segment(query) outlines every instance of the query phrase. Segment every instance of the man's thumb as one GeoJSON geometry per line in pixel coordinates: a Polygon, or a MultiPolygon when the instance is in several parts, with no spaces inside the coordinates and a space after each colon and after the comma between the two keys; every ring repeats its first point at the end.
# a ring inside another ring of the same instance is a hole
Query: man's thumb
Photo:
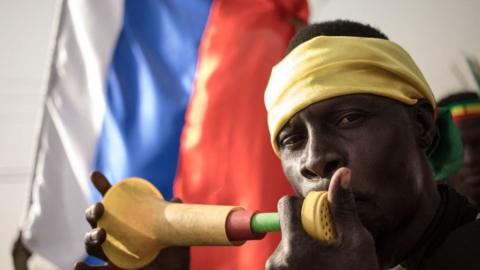
{"type": "Polygon", "coordinates": [[[348,229],[355,228],[359,221],[356,210],[355,199],[350,185],[351,179],[351,170],[345,167],[342,167],[337,170],[332,177],[329,187],[328,194],[328,200],[330,205],[334,223],[336,224],[336,229],[341,233],[348,229]]]}

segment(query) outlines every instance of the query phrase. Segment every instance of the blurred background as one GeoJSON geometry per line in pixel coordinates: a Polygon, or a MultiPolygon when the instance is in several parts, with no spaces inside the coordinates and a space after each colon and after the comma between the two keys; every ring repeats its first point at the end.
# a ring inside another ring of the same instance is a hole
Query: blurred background
{"type": "MultiPolygon", "coordinates": [[[[47,86],[47,78],[55,30],[55,21],[58,16],[59,0],[30,1],[26,0],[0,0],[0,32],[2,37],[0,44],[0,216],[0,269],[12,270],[11,247],[28,204],[29,186],[32,177],[35,151],[41,119],[42,104],[47,86]]],[[[319,1],[311,0],[310,5],[310,21],[320,21],[339,18],[358,20],[378,27],[394,41],[403,46],[414,58],[433,89],[437,99],[461,89],[476,89],[475,83],[465,60],[466,56],[480,57],[480,1],[472,0],[449,1],[445,0],[405,1],[377,1],[371,0],[357,1],[353,0],[319,1]]],[[[56,269],[53,265],[35,255],[30,262],[31,269],[56,269]]]]}

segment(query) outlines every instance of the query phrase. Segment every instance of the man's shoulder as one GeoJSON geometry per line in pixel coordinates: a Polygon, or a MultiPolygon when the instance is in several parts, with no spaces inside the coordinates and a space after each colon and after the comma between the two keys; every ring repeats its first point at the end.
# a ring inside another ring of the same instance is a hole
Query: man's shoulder
{"type": "Polygon", "coordinates": [[[425,269],[480,269],[480,220],[476,219],[459,227],[451,232],[446,236],[445,240],[438,248],[431,257],[427,259],[427,263],[425,269]]]}

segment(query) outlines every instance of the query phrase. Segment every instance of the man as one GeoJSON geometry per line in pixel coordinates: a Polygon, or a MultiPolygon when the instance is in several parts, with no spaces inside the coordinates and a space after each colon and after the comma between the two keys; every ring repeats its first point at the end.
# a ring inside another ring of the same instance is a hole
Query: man
{"type": "MultiPolygon", "coordinates": [[[[383,34],[369,27],[353,23],[337,21],[307,27],[292,40],[290,54],[274,69],[266,94],[266,103],[273,146],[281,159],[285,174],[300,195],[305,196],[310,190],[328,190],[331,208],[339,237],[331,243],[320,243],[307,237],[299,223],[300,197],[284,197],[279,204],[283,240],[268,262],[268,269],[306,269],[310,268],[337,269],[385,269],[400,263],[407,269],[470,269],[475,266],[478,249],[472,247],[480,238],[480,223],[475,220],[479,212],[446,186],[436,187],[426,152],[435,157],[435,149],[445,149],[434,145],[436,138],[435,115],[435,100],[427,83],[409,55],[397,45],[386,40],[383,34]],[[368,35],[360,35],[346,30],[363,28],[368,35]],[[358,38],[364,36],[374,38],[358,38]]],[[[434,168],[442,168],[437,164],[432,164],[434,168]]]]}
{"type": "MultiPolygon", "coordinates": [[[[476,220],[478,213],[468,202],[446,186],[436,187],[433,174],[444,173],[437,159],[428,158],[437,156],[438,142],[435,125],[436,105],[431,90],[413,61],[403,49],[388,40],[385,35],[370,26],[347,21],[334,21],[307,26],[292,39],[289,53],[273,70],[265,96],[272,145],[281,160],[284,171],[299,196],[286,196],[279,201],[278,208],[281,222],[282,240],[266,264],[266,269],[387,269],[399,264],[408,269],[470,269],[480,266],[476,260],[480,255],[480,249],[474,248],[480,240],[480,222],[476,220]],[[303,197],[313,190],[328,190],[328,199],[337,235],[335,240],[323,242],[310,238],[302,228],[300,214],[303,197]]],[[[87,235],[86,243],[90,250],[98,254],[100,244],[105,240],[105,231],[97,230],[87,235]]],[[[101,215],[101,205],[87,211],[87,218],[94,223],[101,215]]],[[[91,269],[81,264],[77,269],[91,269]]],[[[441,154],[447,156],[451,155],[448,151],[441,154]]]]}
{"type": "Polygon", "coordinates": [[[453,94],[446,97],[439,101],[439,106],[448,108],[451,112],[455,123],[459,129],[464,147],[464,163],[458,172],[448,178],[448,183],[460,193],[467,197],[472,204],[480,205],[480,100],[478,94],[472,91],[465,91],[459,93],[453,94]]]}

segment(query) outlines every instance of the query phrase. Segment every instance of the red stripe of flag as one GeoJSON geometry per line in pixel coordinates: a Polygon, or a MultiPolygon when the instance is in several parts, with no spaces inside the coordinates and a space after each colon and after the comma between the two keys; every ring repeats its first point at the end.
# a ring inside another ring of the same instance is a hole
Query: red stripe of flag
{"type": "MultiPolygon", "coordinates": [[[[247,209],[265,211],[276,211],[276,203],[281,196],[293,193],[282,172],[279,160],[271,149],[267,127],[266,113],[263,102],[263,94],[271,69],[284,55],[289,40],[294,33],[295,29],[288,17],[294,17],[306,21],[308,16],[307,1],[225,0],[214,1],[207,26],[200,47],[195,88],[187,114],[181,141],[180,158],[177,178],[175,184],[175,194],[186,202],[197,203],[239,205],[247,209]]],[[[240,247],[192,247],[191,269],[263,269],[266,259],[274,250],[280,238],[280,233],[270,233],[264,240],[249,242],[240,247]]]]}

